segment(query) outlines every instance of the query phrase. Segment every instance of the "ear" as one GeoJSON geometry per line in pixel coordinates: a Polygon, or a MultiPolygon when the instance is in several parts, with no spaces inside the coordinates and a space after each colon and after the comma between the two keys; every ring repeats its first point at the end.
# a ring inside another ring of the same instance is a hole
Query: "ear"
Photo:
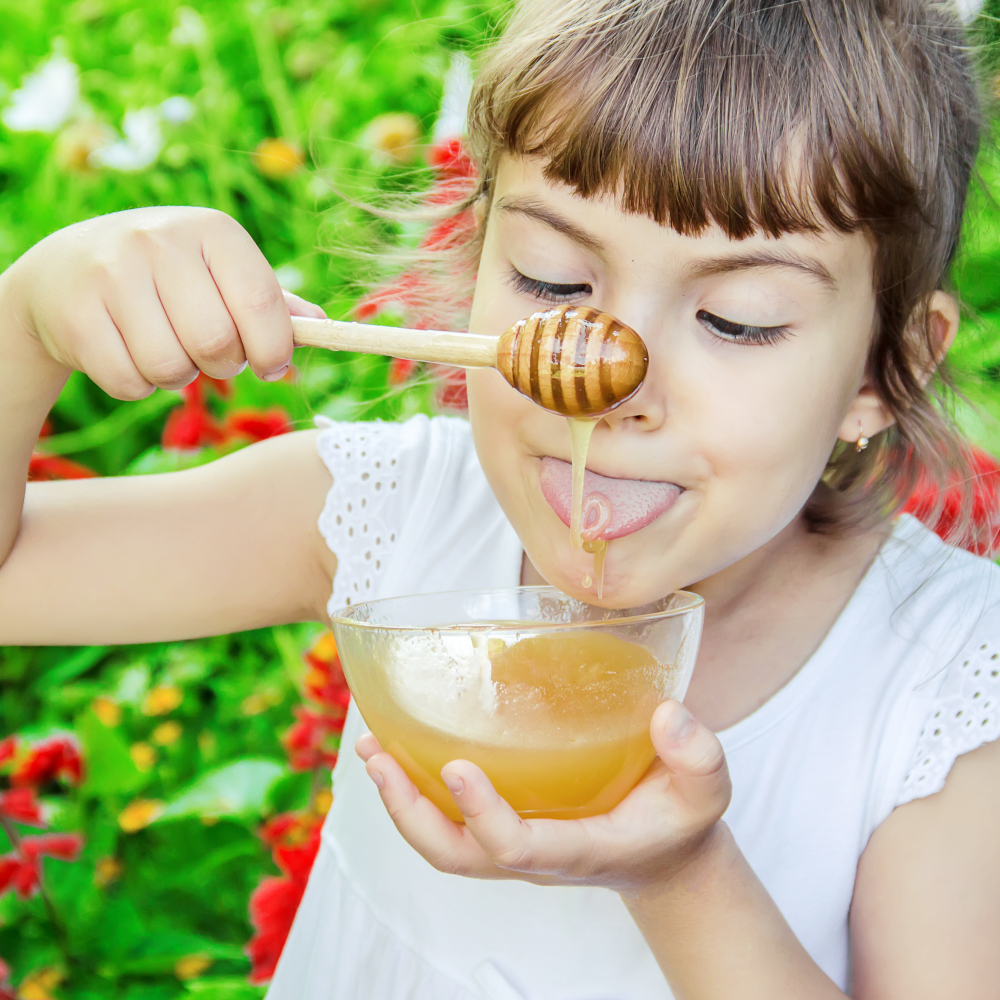
{"type": "MultiPolygon", "coordinates": [[[[919,379],[922,386],[927,384],[951,347],[958,330],[960,315],[956,299],[944,292],[939,290],[932,293],[927,304],[927,329],[929,334],[931,355],[920,363],[919,379]]],[[[862,434],[868,438],[888,427],[895,421],[869,382],[865,381],[847,413],[838,434],[839,439],[848,442],[856,442],[862,434]]]]}

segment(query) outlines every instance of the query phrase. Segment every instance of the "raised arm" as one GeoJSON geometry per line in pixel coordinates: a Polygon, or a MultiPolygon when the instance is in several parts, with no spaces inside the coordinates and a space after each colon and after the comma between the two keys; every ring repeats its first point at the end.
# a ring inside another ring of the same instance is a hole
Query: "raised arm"
{"type": "Polygon", "coordinates": [[[114,397],[137,400],[159,386],[178,389],[202,370],[216,378],[231,377],[247,363],[263,378],[281,377],[292,351],[289,313],[271,269],[246,233],[229,217],[202,209],[155,209],[108,216],[52,234],[0,276],[0,644],[138,642],[193,636],[320,616],[336,565],[314,527],[330,478],[315,452],[312,431],[259,444],[211,465],[179,474],[25,485],[28,462],[38,431],[70,370],[79,367],[114,397]]]}

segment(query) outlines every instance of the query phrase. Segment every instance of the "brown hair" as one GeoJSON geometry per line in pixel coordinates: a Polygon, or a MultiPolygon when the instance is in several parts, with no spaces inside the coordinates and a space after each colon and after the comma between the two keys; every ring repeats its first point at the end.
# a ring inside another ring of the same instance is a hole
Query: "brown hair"
{"type": "Polygon", "coordinates": [[[924,306],[930,292],[944,286],[957,243],[967,190],[979,143],[980,109],[970,52],[953,4],[924,0],[528,0],[516,9],[505,32],[481,62],[469,110],[469,145],[478,167],[478,185],[469,202],[490,197],[498,164],[504,153],[545,158],[545,174],[587,196],[614,191],[625,210],[643,214],[688,235],[714,223],[735,240],[759,231],[772,235],[830,227],[843,232],[864,231],[873,243],[876,312],[868,373],[896,422],[863,452],[839,443],[805,512],[812,530],[830,532],[871,524],[899,510],[922,474],[943,487],[967,480],[966,446],[947,413],[947,380],[940,372],[926,385],[934,361],[934,345],[924,306]]]}

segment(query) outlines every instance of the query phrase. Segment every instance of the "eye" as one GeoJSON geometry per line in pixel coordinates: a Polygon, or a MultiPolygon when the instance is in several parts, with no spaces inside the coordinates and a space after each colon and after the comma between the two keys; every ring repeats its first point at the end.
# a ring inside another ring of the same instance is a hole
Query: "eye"
{"type": "Polygon", "coordinates": [[[585,297],[592,294],[593,290],[591,285],[586,283],[570,284],[553,283],[531,278],[512,268],[509,281],[518,293],[531,296],[543,302],[552,303],[564,302],[571,299],[585,297]]]}
{"type": "Polygon", "coordinates": [[[696,314],[696,318],[711,331],[732,342],[759,345],[773,344],[782,340],[789,336],[789,329],[785,326],[763,327],[737,323],[714,315],[704,310],[699,310],[696,314]]]}

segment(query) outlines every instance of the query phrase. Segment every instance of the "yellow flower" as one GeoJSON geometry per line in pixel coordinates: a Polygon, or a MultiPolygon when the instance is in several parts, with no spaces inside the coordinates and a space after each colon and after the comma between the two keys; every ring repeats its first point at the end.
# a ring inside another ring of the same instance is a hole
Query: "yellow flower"
{"type": "Polygon", "coordinates": [[[217,739],[214,733],[208,730],[203,730],[197,737],[199,749],[203,757],[210,759],[214,757],[217,751],[217,739]]]}
{"type": "Polygon", "coordinates": [[[146,827],[163,813],[164,807],[162,802],[155,800],[144,800],[140,799],[132,802],[122,810],[118,817],[119,826],[125,833],[134,833],[146,827]]]}
{"type": "Polygon", "coordinates": [[[309,651],[312,656],[325,663],[332,663],[337,657],[337,650],[335,638],[332,632],[325,632],[318,638],[309,651]]]}
{"type": "Polygon", "coordinates": [[[171,685],[160,685],[150,690],[143,703],[142,710],[146,716],[156,716],[168,714],[179,706],[183,698],[183,693],[178,687],[171,685]]]}
{"type": "Polygon", "coordinates": [[[148,773],[156,763],[158,756],[156,750],[147,743],[143,742],[134,743],[130,750],[130,755],[133,762],[138,770],[143,773],[148,773]]]}
{"type": "Polygon", "coordinates": [[[208,969],[214,963],[212,958],[202,954],[192,954],[181,958],[174,964],[174,973],[178,979],[183,981],[195,978],[208,969]]]}
{"type": "Polygon", "coordinates": [[[246,697],[241,704],[241,713],[246,716],[253,716],[261,714],[269,709],[272,705],[272,700],[268,695],[261,693],[255,693],[246,697]]]}
{"type": "Polygon", "coordinates": [[[45,967],[29,974],[21,983],[18,989],[18,994],[21,1000],[54,1000],[53,990],[65,979],[65,973],[53,967],[45,967]]]}
{"type": "Polygon", "coordinates": [[[100,888],[104,888],[121,877],[124,871],[124,865],[119,859],[111,856],[100,859],[95,866],[94,882],[100,888]]]}
{"type": "Polygon", "coordinates": [[[312,808],[317,815],[326,815],[331,807],[333,800],[332,789],[325,787],[317,791],[313,799],[312,808]]]}
{"type": "Polygon", "coordinates": [[[362,134],[362,143],[393,163],[402,164],[410,162],[416,153],[416,145],[421,133],[419,122],[413,115],[406,113],[390,113],[379,116],[371,121],[362,134]]]}
{"type": "Polygon", "coordinates": [[[153,742],[162,747],[171,745],[179,739],[183,733],[183,728],[179,723],[173,720],[169,720],[162,723],[155,728],[151,737],[153,742]]]}
{"type": "Polygon", "coordinates": [[[285,178],[295,173],[305,162],[304,154],[298,146],[283,139],[274,138],[263,140],[252,153],[252,161],[257,170],[266,177],[274,179],[285,178]]]}
{"type": "Polygon", "coordinates": [[[101,696],[94,699],[91,707],[97,717],[103,725],[110,728],[118,725],[121,720],[121,710],[118,704],[109,698],[101,696]]]}

